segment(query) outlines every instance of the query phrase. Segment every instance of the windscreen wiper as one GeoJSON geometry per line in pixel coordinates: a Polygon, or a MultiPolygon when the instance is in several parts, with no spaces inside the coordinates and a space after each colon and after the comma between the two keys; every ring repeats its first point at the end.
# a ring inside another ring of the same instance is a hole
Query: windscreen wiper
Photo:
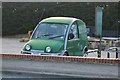
{"type": "Polygon", "coordinates": [[[49,36],[54,34],[43,34],[45,35],[40,35],[43,36],[49,36]]]}
{"type": "Polygon", "coordinates": [[[59,36],[50,37],[49,39],[50,39],[61,37],[65,35],[57,35],[59,36]]]}
{"type": "Polygon", "coordinates": [[[40,36],[37,36],[37,38],[39,38],[43,36],[44,37],[45,36],[49,36],[54,34],[44,34],[40,36]]]}

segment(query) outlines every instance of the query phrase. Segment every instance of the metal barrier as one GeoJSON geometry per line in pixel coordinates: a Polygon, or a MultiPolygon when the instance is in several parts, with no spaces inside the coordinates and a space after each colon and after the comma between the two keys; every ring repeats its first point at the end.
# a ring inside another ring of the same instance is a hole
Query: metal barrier
{"type": "Polygon", "coordinates": [[[95,52],[98,52],[98,49],[93,50],[89,51],[88,50],[87,54],[95,52]]]}
{"type": "Polygon", "coordinates": [[[114,58],[118,58],[119,56],[119,51],[117,47],[112,47],[106,50],[107,52],[107,58],[110,58],[110,50],[115,50],[116,54],[116,57],[114,58]]]}
{"type": "MultiPolygon", "coordinates": [[[[99,50],[97,49],[89,51],[86,53],[88,55],[90,53],[97,52],[98,58],[101,58],[101,54],[99,50]]],[[[86,57],[86,56],[85,55],[85,57],[86,57]]]]}
{"type": "MultiPolygon", "coordinates": [[[[117,47],[112,47],[106,50],[107,52],[107,58],[110,58],[111,54],[110,56],[110,52],[113,52],[111,50],[116,50],[114,52],[116,52],[116,54],[115,58],[119,58],[119,51],[117,47]]],[[[101,54],[99,50],[97,49],[89,51],[86,53],[88,55],[90,53],[97,52],[97,57],[100,58],[101,58],[101,54]]],[[[84,57],[86,57],[85,55],[84,57]]]]}

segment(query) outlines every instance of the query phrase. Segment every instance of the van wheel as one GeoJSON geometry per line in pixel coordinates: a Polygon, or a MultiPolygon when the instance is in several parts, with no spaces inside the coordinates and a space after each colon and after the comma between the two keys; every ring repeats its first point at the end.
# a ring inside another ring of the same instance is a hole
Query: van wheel
{"type": "Polygon", "coordinates": [[[65,52],[63,56],[69,56],[68,52],[65,52]]]}
{"type": "Polygon", "coordinates": [[[86,48],[85,47],[83,57],[85,57],[89,54],[87,54],[88,49],[86,48]]]}

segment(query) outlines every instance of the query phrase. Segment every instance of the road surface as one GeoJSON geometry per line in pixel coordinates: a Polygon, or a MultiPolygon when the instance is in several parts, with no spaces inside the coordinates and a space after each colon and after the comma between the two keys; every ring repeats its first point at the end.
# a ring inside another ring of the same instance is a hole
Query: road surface
{"type": "MultiPolygon", "coordinates": [[[[89,63],[73,62],[69,62],[47,61],[41,61],[33,60],[29,60],[21,59],[23,60],[17,59],[3,59],[2,62],[2,70],[4,74],[3,73],[3,78],[8,77],[9,79],[9,77],[6,72],[12,72],[25,73],[30,74],[28,73],[39,75],[60,75],[57,77],[64,76],[77,77],[98,78],[118,78],[118,65],[116,64],[103,64],[93,63],[89,63]]],[[[30,76],[33,77],[42,77],[40,76],[30,76]]],[[[16,75],[11,76],[14,77],[16,77],[16,75]]],[[[24,77],[26,76],[21,76],[24,77]]],[[[54,77],[56,76],[51,76],[54,77]]]]}

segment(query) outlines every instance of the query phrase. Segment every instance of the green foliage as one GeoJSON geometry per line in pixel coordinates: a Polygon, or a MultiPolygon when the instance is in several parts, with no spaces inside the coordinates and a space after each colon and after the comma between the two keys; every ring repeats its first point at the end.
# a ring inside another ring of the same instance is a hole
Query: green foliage
{"type": "Polygon", "coordinates": [[[95,7],[101,5],[109,5],[105,7],[103,11],[103,29],[116,29],[117,27],[117,23],[116,23],[118,19],[118,3],[91,3],[85,2],[87,3],[79,2],[73,2],[75,3],[67,2],[58,2],[60,3],[52,2],[36,2],[32,3],[22,2],[16,2],[8,3],[10,2],[5,2],[1,5],[3,6],[2,13],[2,30],[3,36],[10,35],[23,34],[28,32],[26,31],[33,30],[38,23],[40,21],[45,18],[53,16],[60,16],[73,17],[82,19],[88,26],[94,26],[95,24],[95,7]]]}

